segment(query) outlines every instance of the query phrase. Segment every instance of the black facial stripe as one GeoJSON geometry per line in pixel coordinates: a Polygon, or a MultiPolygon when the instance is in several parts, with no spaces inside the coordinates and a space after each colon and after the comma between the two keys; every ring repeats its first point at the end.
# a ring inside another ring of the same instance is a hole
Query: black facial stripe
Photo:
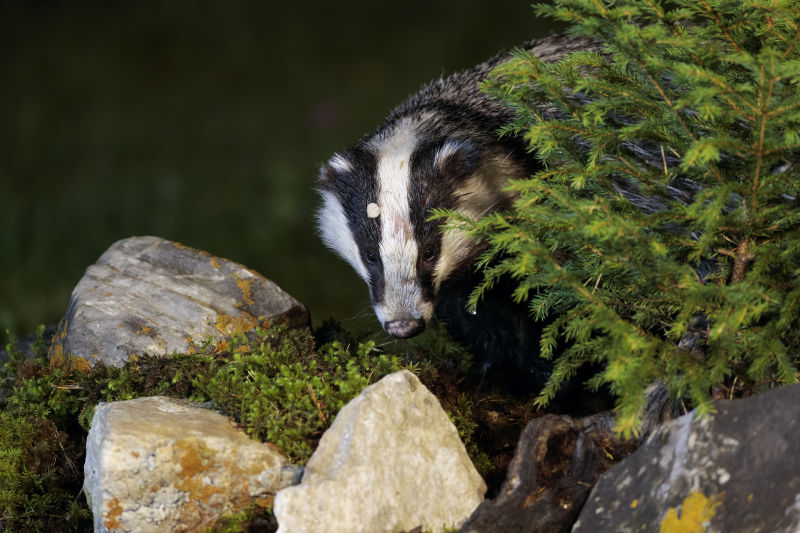
{"type": "Polygon", "coordinates": [[[379,186],[377,180],[377,160],[374,154],[362,148],[355,147],[339,155],[353,167],[351,172],[341,173],[329,166],[322,171],[327,175],[322,182],[323,188],[334,193],[342,206],[355,241],[358,245],[362,260],[369,275],[370,295],[373,303],[380,303],[383,298],[384,275],[379,251],[381,236],[380,217],[368,218],[366,212],[368,203],[378,202],[379,186]],[[364,257],[368,251],[373,251],[376,261],[371,264],[364,257]]]}
{"type": "Polygon", "coordinates": [[[467,159],[474,159],[472,145],[467,141],[441,164],[436,165],[436,155],[445,144],[446,138],[433,141],[429,141],[419,146],[412,156],[410,163],[410,179],[409,202],[411,220],[418,249],[417,276],[425,300],[431,301],[435,300],[434,277],[434,269],[441,250],[441,223],[428,220],[432,208],[452,209],[456,207],[455,191],[474,170],[474,164],[467,159]],[[426,261],[425,256],[428,249],[433,250],[433,258],[426,261]]]}

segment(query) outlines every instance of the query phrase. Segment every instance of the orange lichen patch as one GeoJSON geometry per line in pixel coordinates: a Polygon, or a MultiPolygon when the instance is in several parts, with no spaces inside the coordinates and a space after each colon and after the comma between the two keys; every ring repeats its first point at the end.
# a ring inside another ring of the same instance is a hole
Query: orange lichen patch
{"type": "Polygon", "coordinates": [[[181,514],[186,520],[197,524],[216,519],[221,511],[245,507],[252,503],[264,508],[270,508],[273,504],[274,495],[262,494],[255,498],[251,496],[250,477],[259,474],[263,467],[255,462],[249,468],[224,457],[217,457],[217,452],[198,439],[183,439],[175,443],[175,447],[180,450],[178,460],[180,468],[175,488],[188,493],[189,499],[182,507],[181,514]],[[218,474],[224,474],[213,485],[207,480],[216,478],[218,474]]]}
{"type": "Polygon", "coordinates": [[[58,344],[54,348],[50,357],[48,365],[51,370],[60,369],[67,371],[77,371],[85,374],[91,372],[91,365],[86,359],[72,355],[66,356],[62,345],[58,344]]]}
{"type": "Polygon", "coordinates": [[[196,354],[200,352],[200,346],[197,345],[192,338],[188,336],[184,336],[183,338],[187,344],[186,352],[192,355],[196,354]]]}
{"type": "Polygon", "coordinates": [[[219,259],[216,257],[211,257],[210,261],[209,261],[212,267],[216,269],[218,269],[220,268],[219,259]]]}
{"type": "Polygon", "coordinates": [[[131,455],[135,458],[141,457],[139,453],[135,451],[131,451],[131,455]]]}
{"type": "Polygon", "coordinates": [[[661,522],[659,533],[703,533],[711,519],[715,516],[717,509],[721,504],[724,493],[708,497],[701,492],[691,492],[684,500],[681,506],[680,517],[677,508],[670,508],[661,522]]]}
{"type": "Polygon", "coordinates": [[[244,280],[234,273],[230,275],[235,281],[237,285],[242,293],[244,301],[248,304],[253,304],[254,302],[251,296],[251,289],[252,279],[248,280],[244,280]]]}
{"type": "Polygon", "coordinates": [[[181,439],[175,443],[175,447],[181,451],[180,465],[181,469],[179,476],[183,478],[189,477],[216,467],[213,461],[216,451],[208,447],[203,443],[195,439],[181,439]]]}
{"type": "Polygon", "coordinates": [[[49,367],[52,371],[57,368],[63,368],[67,365],[67,360],[64,353],[63,345],[59,342],[57,342],[52,345],[49,361],[49,367]]]}
{"type": "Polygon", "coordinates": [[[117,498],[113,498],[107,502],[108,511],[105,514],[104,524],[107,529],[112,530],[119,528],[121,525],[118,519],[124,510],[117,498]]]}
{"type": "Polygon", "coordinates": [[[228,315],[220,315],[218,316],[215,324],[217,329],[224,334],[228,335],[233,334],[241,334],[254,328],[259,324],[259,320],[244,311],[237,317],[232,317],[228,315]]]}
{"type": "Polygon", "coordinates": [[[54,336],[53,341],[48,351],[49,357],[53,357],[55,353],[57,348],[60,348],[63,356],[63,348],[60,342],[66,339],[68,322],[65,317],[62,317],[57,327],[56,332],[54,336]]]}
{"type": "Polygon", "coordinates": [[[152,331],[152,328],[146,326],[142,326],[141,328],[136,331],[137,336],[138,335],[143,334],[147,335],[148,334],[152,331]]]}
{"type": "Polygon", "coordinates": [[[266,509],[272,508],[274,504],[274,496],[270,495],[266,497],[255,498],[254,503],[258,507],[266,509]]]}
{"type": "Polygon", "coordinates": [[[111,297],[114,295],[110,292],[107,292],[105,296],[107,297],[111,297]]]}
{"type": "Polygon", "coordinates": [[[203,252],[191,247],[175,241],[170,241],[173,246],[178,249],[198,252],[202,254],[203,252]]]}
{"type": "Polygon", "coordinates": [[[216,345],[214,351],[217,354],[225,353],[225,352],[229,351],[230,347],[230,342],[227,340],[220,340],[216,345]]]}
{"type": "Polygon", "coordinates": [[[92,368],[90,363],[86,359],[72,355],[70,355],[68,360],[70,370],[74,370],[84,374],[88,374],[92,368]]]}
{"type": "Polygon", "coordinates": [[[215,496],[220,495],[225,496],[226,489],[205,482],[209,475],[221,468],[215,458],[216,452],[197,439],[183,439],[175,442],[175,447],[180,450],[178,479],[174,487],[188,494],[189,500],[182,506],[181,515],[189,522],[193,522],[197,525],[203,523],[217,513],[220,502],[215,496]]]}
{"type": "Polygon", "coordinates": [[[225,494],[225,490],[220,487],[204,483],[200,476],[194,476],[180,481],[175,485],[177,489],[188,493],[191,502],[196,501],[203,503],[210,506],[213,496],[225,494]]]}

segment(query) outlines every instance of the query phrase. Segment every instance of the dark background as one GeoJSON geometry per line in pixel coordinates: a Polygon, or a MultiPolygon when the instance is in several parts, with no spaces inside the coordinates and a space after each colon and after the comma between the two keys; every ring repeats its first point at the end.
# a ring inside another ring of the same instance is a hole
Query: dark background
{"type": "Polygon", "coordinates": [[[553,22],[536,20],[527,0],[374,2],[148,1],[62,2],[27,0],[0,3],[0,326],[24,335],[40,323],[55,323],[64,312],[72,289],[89,265],[114,241],[132,235],[158,235],[243,263],[278,283],[310,308],[315,324],[331,315],[345,322],[360,314],[371,316],[366,288],[348,266],[320,245],[312,214],[318,202],[312,187],[319,164],[379,124],[388,111],[428,80],[472,65],[528,39],[555,31],[553,22]]]}

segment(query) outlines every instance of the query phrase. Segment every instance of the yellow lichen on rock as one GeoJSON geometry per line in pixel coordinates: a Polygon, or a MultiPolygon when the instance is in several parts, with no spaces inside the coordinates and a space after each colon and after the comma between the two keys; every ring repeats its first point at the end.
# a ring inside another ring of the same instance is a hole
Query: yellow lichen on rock
{"type": "Polygon", "coordinates": [[[259,319],[243,311],[239,316],[235,317],[221,314],[217,318],[215,324],[217,329],[222,333],[226,335],[237,334],[241,334],[254,328],[259,325],[259,319]]]}
{"type": "Polygon", "coordinates": [[[117,498],[113,498],[107,502],[108,510],[105,514],[104,526],[109,530],[114,530],[120,528],[120,523],[118,519],[123,512],[123,508],[117,498]]]}
{"type": "Polygon", "coordinates": [[[85,374],[91,371],[91,365],[86,359],[71,355],[67,356],[64,352],[63,344],[55,343],[51,349],[51,353],[48,364],[50,370],[61,369],[67,371],[77,371],[85,374]]]}
{"type": "Polygon", "coordinates": [[[86,359],[72,355],[69,355],[69,364],[70,370],[74,370],[84,374],[88,374],[91,370],[91,365],[86,359]]]}
{"type": "Polygon", "coordinates": [[[88,467],[85,485],[95,518],[95,530],[158,532],[163,531],[206,531],[222,517],[255,506],[268,505],[276,492],[296,481],[299,471],[271,446],[256,441],[230,423],[227,417],[189,402],[165,397],[146,397],[137,399],[99,404],[95,410],[87,446],[88,467]]]}
{"type": "Polygon", "coordinates": [[[661,522],[659,533],[703,533],[710,521],[715,515],[725,493],[708,497],[701,492],[691,492],[684,500],[680,508],[680,516],[677,508],[670,508],[661,522]]]}
{"type": "Polygon", "coordinates": [[[66,364],[66,358],[64,352],[63,345],[59,342],[55,342],[52,346],[50,351],[49,362],[49,367],[52,371],[57,368],[63,368],[66,364]]]}
{"type": "Polygon", "coordinates": [[[181,439],[175,443],[175,448],[181,452],[180,463],[179,481],[176,485],[176,489],[189,493],[190,500],[196,500],[206,505],[210,504],[209,499],[216,494],[225,494],[222,488],[206,483],[203,479],[213,472],[217,471],[222,467],[215,460],[216,451],[208,447],[201,441],[197,439],[181,439]]]}
{"type": "Polygon", "coordinates": [[[246,303],[251,305],[255,303],[251,296],[251,285],[254,280],[246,280],[234,273],[230,275],[235,281],[242,294],[243,298],[246,303]]]}

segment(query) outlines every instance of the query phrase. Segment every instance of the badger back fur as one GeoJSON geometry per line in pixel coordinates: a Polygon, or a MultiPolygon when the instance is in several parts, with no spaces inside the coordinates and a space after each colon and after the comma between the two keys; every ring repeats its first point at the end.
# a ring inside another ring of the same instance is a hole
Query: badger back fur
{"type": "MultiPolygon", "coordinates": [[[[525,351],[537,349],[524,329],[531,323],[524,308],[516,309],[503,295],[494,309],[491,296],[472,314],[466,312],[466,298],[476,283],[474,264],[480,246],[460,232],[441,232],[440,223],[428,220],[432,208],[450,208],[472,218],[509,208],[513,199],[503,188],[509,179],[528,177],[537,166],[522,137],[508,136],[499,139],[497,130],[514,119],[512,110],[481,93],[478,84],[506,55],[500,55],[476,67],[430,83],[393,111],[381,126],[349,149],[335,154],[321,169],[318,183],[323,202],[317,217],[323,241],[349,263],[368,285],[374,311],[383,328],[392,336],[404,338],[419,334],[435,313],[458,339],[469,341],[479,356],[487,351],[504,352],[514,358],[526,357],[525,351]]],[[[587,46],[581,39],[560,37],[531,42],[527,47],[544,60],[555,60],[567,53],[587,46]]]]}

